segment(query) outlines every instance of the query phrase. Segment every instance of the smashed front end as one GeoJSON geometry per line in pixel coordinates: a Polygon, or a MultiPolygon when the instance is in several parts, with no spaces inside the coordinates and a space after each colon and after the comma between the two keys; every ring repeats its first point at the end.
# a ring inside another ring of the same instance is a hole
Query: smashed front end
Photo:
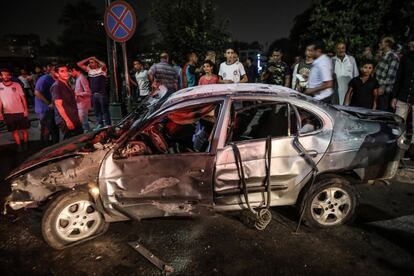
{"type": "Polygon", "coordinates": [[[12,193],[6,198],[4,212],[6,212],[6,206],[9,205],[14,211],[23,208],[34,208],[46,200],[52,195],[59,191],[73,189],[79,186],[91,183],[96,183],[100,165],[106,153],[111,147],[116,136],[110,134],[108,128],[100,131],[85,134],[44,149],[27,160],[7,177],[6,180],[10,185],[12,193]]]}

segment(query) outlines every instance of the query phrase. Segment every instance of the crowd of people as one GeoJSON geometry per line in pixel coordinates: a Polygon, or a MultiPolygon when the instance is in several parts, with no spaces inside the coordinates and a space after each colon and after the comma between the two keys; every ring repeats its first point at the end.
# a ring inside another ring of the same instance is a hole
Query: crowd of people
{"type": "MultiPolygon", "coordinates": [[[[406,119],[414,102],[414,36],[409,40],[407,53],[394,52],[395,42],[392,37],[383,37],[379,43],[379,53],[374,56],[371,47],[366,47],[358,60],[347,53],[346,42],[337,42],[335,54],[327,52],[323,41],[313,41],[306,46],[303,57],[298,57],[292,67],[283,61],[283,52],[279,49],[272,49],[265,68],[259,74],[252,58],[248,58],[241,63],[236,49],[229,47],[224,52],[225,61],[218,65],[215,51],[208,51],[200,63],[199,56],[195,51],[188,54],[186,63],[182,66],[171,60],[167,52],[160,52],[160,61],[149,66],[138,59],[132,61],[134,76],[128,79],[135,88],[133,97],[137,102],[148,96],[153,96],[162,85],[169,95],[180,89],[200,85],[257,82],[285,86],[327,103],[354,106],[393,112],[406,119]]],[[[42,68],[36,65],[31,75],[22,68],[18,77],[14,77],[9,69],[1,68],[0,97],[0,117],[13,135],[18,151],[28,150],[28,129],[30,125],[28,118],[28,107],[33,105],[39,120],[41,131],[40,140],[45,144],[57,143],[61,137],[66,139],[90,130],[88,118],[89,111],[93,109],[98,128],[111,125],[108,94],[108,77],[106,64],[95,57],[89,57],[72,65],[48,65],[42,68]]]]}
{"type": "Polygon", "coordinates": [[[8,129],[12,134],[16,144],[18,152],[28,150],[28,131],[30,127],[29,114],[29,106],[34,106],[34,110],[38,118],[40,127],[40,141],[46,146],[59,142],[60,138],[65,139],[81,134],[90,130],[88,117],[89,111],[93,108],[98,128],[111,125],[111,120],[109,112],[109,104],[107,86],[107,71],[105,63],[93,56],[72,65],[62,64],[49,64],[42,68],[36,66],[33,74],[29,75],[26,70],[20,70],[21,75],[16,78],[9,69],[5,68],[0,69],[0,120],[4,122],[8,129]],[[23,139],[22,143],[20,135],[23,139]]]}

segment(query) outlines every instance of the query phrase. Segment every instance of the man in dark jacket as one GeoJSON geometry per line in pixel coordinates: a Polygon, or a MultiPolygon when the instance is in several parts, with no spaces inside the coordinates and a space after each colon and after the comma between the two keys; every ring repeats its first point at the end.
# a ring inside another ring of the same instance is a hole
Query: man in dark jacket
{"type": "MultiPolygon", "coordinates": [[[[393,87],[393,99],[391,104],[394,109],[395,107],[395,113],[402,117],[406,120],[411,106],[413,110],[414,102],[414,35],[410,37],[409,46],[409,52],[403,56],[400,62],[396,77],[396,80],[393,87]]],[[[414,154],[414,134],[411,141],[412,145],[410,148],[410,153],[414,154]]],[[[414,121],[414,112],[411,112],[413,117],[413,123],[414,121]]]]}

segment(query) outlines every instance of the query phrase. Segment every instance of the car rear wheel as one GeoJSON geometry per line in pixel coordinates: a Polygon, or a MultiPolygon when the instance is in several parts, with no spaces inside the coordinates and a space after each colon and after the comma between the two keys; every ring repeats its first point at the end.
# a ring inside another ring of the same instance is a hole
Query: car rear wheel
{"type": "Polygon", "coordinates": [[[50,246],[56,249],[62,249],[67,246],[77,242],[91,238],[106,231],[109,224],[104,219],[103,215],[96,209],[93,201],[89,194],[85,191],[73,191],[71,192],[62,194],[52,201],[45,211],[42,222],[42,233],[45,240],[50,246]]]}
{"type": "Polygon", "coordinates": [[[315,183],[313,187],[309,189],[306,196],[305,196],[301,205],[302,206],[301,211],[304,206],[304,214],[303,218],[306,224],[312,227],[327,228],[341,225],[352,222],[355,217],[355,211],[358,203],[355,191],[348,181],[342,178],[337,177],[324,179],[319,182],[315,183]]]}

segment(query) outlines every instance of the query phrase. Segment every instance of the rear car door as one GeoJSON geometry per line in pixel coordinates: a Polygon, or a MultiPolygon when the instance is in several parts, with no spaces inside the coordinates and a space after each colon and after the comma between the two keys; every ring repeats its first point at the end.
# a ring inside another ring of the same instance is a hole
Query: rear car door
{"type": "MultiPolygon", "coordinates": [[[[295,137],[311,155],[314,162],[318,163],[328,148],[332,135],[332,125],[329,118],[324,117],[324,113],[315,109],[311,111],[306,103],[298,102],[294,104],[284,99],[277,101],[265,100],[233,100],[228,121],[228,134],[223,148],[218,151],[215,176],[215,191],[217,198],[217,203],[226,205],[238,202],[237,197],[240,193],[239,177],[231,144],[235,143],[240,152],[244,170],[246,183],[251,193],[264,191],[263,185],[266,174],[266,139],[270,134],[272,144],[270,177],[273,194],[272,199],[272,205],[279,205],[294,204],[300,190],[311,175],[312,168],[299,153],[297,148],[293,144],[295,137]],[[234,198],[227,196],[234,194],[234,198]]],[[[259,193],[251,198],[252,202],[261,202],[264,197],[259,193]]]]}

